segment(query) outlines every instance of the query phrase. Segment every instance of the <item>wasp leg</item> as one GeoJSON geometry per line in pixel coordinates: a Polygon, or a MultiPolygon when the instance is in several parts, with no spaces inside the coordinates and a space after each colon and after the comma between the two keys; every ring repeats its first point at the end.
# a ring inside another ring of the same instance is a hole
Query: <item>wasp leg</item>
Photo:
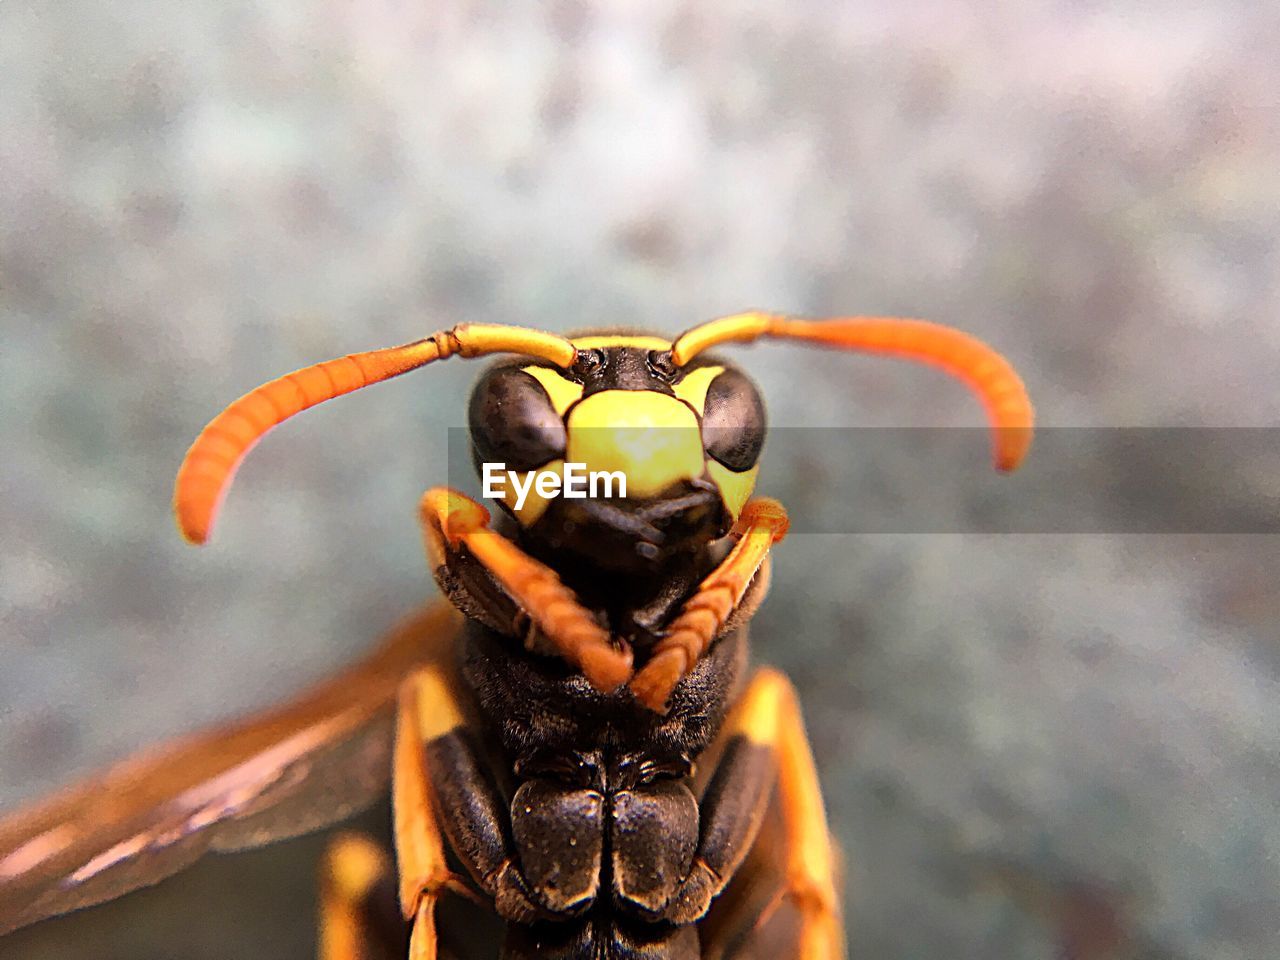
{"type": "Polygon", "coordinates": [[[663,712],[675,686],[698,662],[722,630],[733,611],[741,601],[768,554],[770,547],[785,536],[788,524],[786,512],[780,503],[768,498],[755,498],[745,505],[735,526],[738,542],[717,568],[706,577],[669,626],[665,635],[655,646],[648,661],[631,681],[630,686],[639,701],[656,711],[663,712]]]}
{"type": "Polygon", "coordinates": [[[776,909],[778,893],[783,887],[779,852],[784,849],[781,842],[782,826],[777,803],[773,801],[749,854],[698,926],[702,949],[702,960],[778,960],[795,957],[796,911],[776,909]]]}
{"type": "Polygon", "coordinates": [[[828,829],[819,780],[796,694],[789,680],[779,670],[763,669],[754,677],[751,688],[758,694],[743,722],[749,739],[774,743],[777,757],[777,795],[782,824],[784,883],[779,899],[789,899],[799,914],[798,956],[807,960],[839,960],[845,956],[837,888],[837,854],[828,829]]]}
{"type": "Polygon", "coordinates": [[[562,584],[555,571],[523,552],[519,547],[489,527],[489,512],[480,504],[459,492],[446,488],[434,488],[424,493],[420,508],[428,549],[437,565],[448,562],[448,550],[464,546],[538,627],[557,653],[579,668],[592,684],[605,693],[617,688],[631,676],[632,656],[630,649],[613,646],[609,634],[579,602],[573,592],[562,584]]]}
{"type": "Polygon", "coordinates": [[[374,902],[384,886],[393,883],[393,871],[390,857],[377,843],[360,834],[342,833],[329,844],[322,866],[318,960],[372,960],[383,957],[390,945],[384,942],[392,939],[377,921],[374,902]]]}
{"type": "Polygon", "coordinates": [[[782,824],[783,888],[777,899],[788,898],[799,913],[799,956],[805,960],[839,960],[844,954],[836,888],[836,863],[816,771],[794,690],[783,673],[765,668],[756,674],[725,725],[725,750],[702,801],[702,827],[699,845],[690,873],[667,916],[674,923],[688,923],[701,919],[743,862],[757,838],[768,804],[775,771],[778,807],[782,824]]]}
{"type": "Polygon", "coordinates": [[[504,828],[510,817],[496,788],[484,772],[482,762],[464,728],[462,710],[449,680],[436,665],[413,674],[402,687],[393,780],[394,827],[400,870],[400,900],[405,917],[415,922],[413,937],[417,952],[411,951],[411,960],[434,958],[435,928],[431,910],[444,887],[474,898],[471,888],[447,869],[443,837],[483,891],[493,899],[496,911],[505,918],[530,922],[557,916],[556,906],[535,902],[517,865],[518,860],[504,828]]]}
{"type": "Polygon", "coordinates": [[[404,918],[412,924],[409,955],[412,960],[436,960],[438,948],[434,909],[440,895],[447,887],[469,895],[471,890],[448,869],[443,839],[437,815],[424,745],[460,726],[463,718],[440,667],[430,666],[413,673],[402,685],[398,704],[392,780],[393,828],[399,871],[399,901],[404,918]]]}

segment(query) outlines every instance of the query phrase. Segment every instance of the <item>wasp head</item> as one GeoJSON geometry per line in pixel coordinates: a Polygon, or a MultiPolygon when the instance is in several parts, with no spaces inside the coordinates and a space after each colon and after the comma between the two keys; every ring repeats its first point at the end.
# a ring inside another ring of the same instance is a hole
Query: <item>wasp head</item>
{"type": "Polygon", "coordinates": [[[764,406],[749,378],[723,361],[701,358],[681,368],[672,361],[670,343],[651,336],[607,335],[576,338],[577,358],[567,370],[547,362],[512,361],[493,366],[478,382],[468,408],[473,454],[488,489],[538,550],[622,573],[660,569],[675,557],[691,555],[727,533],[754,486],[765,430],[764,406]]]}

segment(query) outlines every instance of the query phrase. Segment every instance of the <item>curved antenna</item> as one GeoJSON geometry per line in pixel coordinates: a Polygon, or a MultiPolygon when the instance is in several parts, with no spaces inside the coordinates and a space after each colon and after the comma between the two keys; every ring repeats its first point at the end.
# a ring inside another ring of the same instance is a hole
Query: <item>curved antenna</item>
{"type": "Polygon", "coordinates": [[[189,450],[178,471],[175,484],[174,507],[178,527],[185,538],[193,544],[203,544],[208,539],[219,506],[242,459],[263,435],[285,420],[319,403],[406,373],[431,362],[457,354],[466,358],[505,352],[529,355],[550,361],[565,369],[573,364],[578,351],[567,338],[527,328],[488,324],[462,324],[410,344],[349,355],[303,368],[259,386],[232,403],[206,426],[189,450]]]}
{"type": "Polygon", "coordinates": [[[722,342],[750,342],[762,337],[808,341],[820,345],[900,357],[934,365],[965,382],[978,395],[992,424],[995,467],[1003,472],[1016,469],[1030,448],[1035,414],[1023,382],[1009,362],[990,346],[961,330],[922,320],[885,317],[856,317],[808,320],[758,312],[749,312],[714,320],[686,331],[673,342],[672,361],[681,367],[696,355],[722,342]]]}

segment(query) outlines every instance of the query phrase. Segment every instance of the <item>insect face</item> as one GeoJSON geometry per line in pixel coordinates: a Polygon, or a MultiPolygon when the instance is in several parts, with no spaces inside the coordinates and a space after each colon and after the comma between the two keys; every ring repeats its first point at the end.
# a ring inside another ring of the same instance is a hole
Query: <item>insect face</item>
{"type": "Polygon", "coordinates": [[[573,341],[579,355],[569,368],[523,360],[498,364],[483,376],[472,394],[469,417],[475,465],[502,464],[512,475],[498,489],[502,505],[532,541],[549,551],[613,570],[638,573],[661,569],[674,557],[693,552],[726,533],[753,488],[765,429],[764,406],[752,382],[723,362],[702,359],[678,369],[671,360],[669,342],[651,336],[586,336],[573,341]],[[578,467],[585,496],[570,496],[566,487],[547,497],[541,491],[559,487],[567,463],[578,467]],[[556,478],[554,485],[537,483],[543,476],[556,478]]]}

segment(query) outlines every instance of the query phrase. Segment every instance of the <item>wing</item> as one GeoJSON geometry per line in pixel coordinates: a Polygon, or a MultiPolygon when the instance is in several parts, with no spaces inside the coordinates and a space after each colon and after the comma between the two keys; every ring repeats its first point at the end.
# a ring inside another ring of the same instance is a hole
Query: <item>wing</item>
{"type": "Polygon", "coordinates": [[[383,794],[389,780],[395,696],[399,682],[415,664],[447,658],[462,617],[448,604],[433,604],[395,629],[370,657],[286,704],[231,726],[183,738],[126,761],[0,821],[0,935],[44,918],[98,903],[155,882],[189,865],[207,850],[238,850],[313,830],[358,811],[383,794]]]}

